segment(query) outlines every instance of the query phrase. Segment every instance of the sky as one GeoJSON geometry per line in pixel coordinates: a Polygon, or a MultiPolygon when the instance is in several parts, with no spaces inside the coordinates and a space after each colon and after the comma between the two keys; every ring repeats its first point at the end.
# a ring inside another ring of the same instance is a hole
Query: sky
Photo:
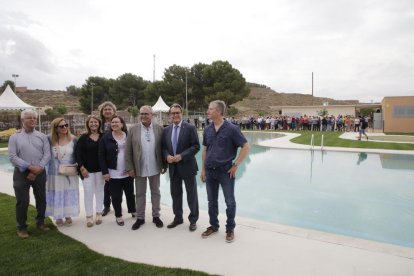
{"type": "Polygon", "coordinates": [[[116,78],[125,73],[132,73],[152,82],[155,67],[155,80],[161,80],[165,69],[174,64],[189,67],[198,63],[210,64],[217,60],[226,60],[243,75],[246,81],[265,85],[280,93],[312,94],[312,71],[314,96],[338,99],[353,99],[362,102],[380,102],[384,96],[399,96],[414,95],[414,1],[410,0],[221,0],[198,1],[182,0],[158,0],[144,1],[122,0],[76,0],[66,1],[44,0],[2,0],[0,7],[0,83],[13,79],[11,74],[18,74],[17,86],[26,86],[30,89],[64,90],[71,85],[81,86],[89,76],[116,78]]]}

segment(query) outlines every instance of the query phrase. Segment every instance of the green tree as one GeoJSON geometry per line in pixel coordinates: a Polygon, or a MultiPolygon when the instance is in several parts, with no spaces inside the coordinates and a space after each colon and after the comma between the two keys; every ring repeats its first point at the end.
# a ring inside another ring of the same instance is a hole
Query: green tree
{"type": "Polygon", "coordinates": [[[81,94],[81,88],[79,88],[74,85],[69,85],[71,86],[66,87],[66,91],[71,95],[76,96],[80,96],[81,94]]]}
{"type": "Polygon", "coordinates": [[[137,76],[130,73],[122,75],[115,80],[112,88],[109,92],[109,95],[112,101],[116,104],[118,108],[123,109],[129,106],[141,105],[145,104],[145,90],[149,82],[148,81],[144,81],[142,77],[137,76]]]}
{"type": "Polygon", "coordinates": [[[231,107],[227,109],[227,115],[229,116],[233,116],[238,115],[236,114],[240,111],[235,107],[231,107]]]}
{"type": "Polygon", "coordinates": [[[324,109],[317,111],[318,115],[323,117],[329,114],[328,113],[328,112],[326,108],[325,107],[324,109]]]}
{"type": "Polygon", "coordinates": [[[128,111],[134,119],[134,124],[136,121],[136,117],[138,116],[139,112],[139,108],[136,106],[131,106],[133,107],[129,107],[128,110],[128,111]]]}
{"type": "Polygon", "coordinates": [[[373,108],[361,108],[358,113],[357,115],[359,115],[363,117],[366,116],[371,116],[375,111],[375,109],[373,108]]]}
{"type": "Polygon", "coordinates": [[[210,65],[198,64],[191,69],[194,74],[194,94],[198,96],[203,93],[204,103],[202,103],[204,107],[212,100],[223,100],[226,104],[228,106],[248,96],[250,91],[242,74],[236,69],[227,61],[215,61],[210,65]]]}
{"type": "Polygon", "coordinates": [[[53,108],[49,108],[45,110],[46,118],[46,119],[51,120],[55,119],[53,118],[61,117],[68,112],[66,106],[62,105],[58,105],[56,106],[51,107],[53,108]]]}
{"type": "Polygon", "coordinates": [[[7,85],[10,85],[10,87],[13,91],[15,90],[15,86],[14,82],[10,80],[6,80],[3,84],[0,89],[1,92],[4,92],[5,88],[6,90],[7,85]]]}
{"type": "Polygon", "coordinates": [[[81,86],[80,93],[80,100],[79,98],[80,105],[80,109],[86,114],[91,114],[92,92],[93,87],[93,110],[96,110],[101,103],[105,101],[112,100],[110,97],[110,90],[112,89],[114,81],[113,79],[108,79],[101,77],[94,76],[87,79],[85,84],[81,86]]]}
{"type": "Polygon", "coordinates": [[[61,105],[54,106],[53,109],[57,111],[56,112],[62,115],[66,114],[67,112],[67,107],[65,105],[59,104],[61,105]]]}
{"type": "MultiPolygon", "coordinates": [[[[190,70],[184,66],[173,65],[166,69],[165,69],[164,73],[163,80],[165,84],[162,96],[164,100],[167,104],[178,103],[184,107],[185,107],[185,101],[186,79],[186,72],[187,74],[187,81],[190,74],[190,70]]],[[[188,86],[188,80],[187,82],[187,88],[188,86]]]]}
{"type": "MultiPolygon", "coordinates": [[[[157,100],[159,96],[162,96],[165,102],[165,97],[168,91],[166,83],[163,81],[154,81],[156,82],[149,83],[144,92],[146,101],[146,103],[150,103],[154,104],[157,100]]],[[[171,104],[173,102],[166,101],[167,104],[171,104]]]]}

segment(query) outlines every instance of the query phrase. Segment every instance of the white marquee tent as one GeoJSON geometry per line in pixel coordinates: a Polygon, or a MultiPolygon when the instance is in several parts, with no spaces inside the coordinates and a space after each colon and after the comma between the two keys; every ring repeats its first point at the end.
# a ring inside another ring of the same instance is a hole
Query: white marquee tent
{"type": "Polygon", "coordinates": [[[25,103],[13,92],[9,85],[7,85],[6,89],[0,97],[0,110],[18,110],[31,109],[35,109],[35,107],[25,103]]]}
{"type": "MultiPolygon", "coordinates": [[[[13,91],[10,87],[11,86],[7,85],[6,89],[0,97],[0,110],[22,110],[29,109],[36,110],[36,107],[30,105],[22,101],[13,91]]],[[[41,125],[40,116],[38,116],[39,124],[39,129],[41,132],[41,125]]]]}
{"type": "Polygon", "coordinates": [[[152,108],[154,112],[158,112],[160,113],[159,120],[160,125],[161,123],[162,112],[169,112],[170,107],[165,103],[161,96],[160,95],[157,101],[152,108]]]}

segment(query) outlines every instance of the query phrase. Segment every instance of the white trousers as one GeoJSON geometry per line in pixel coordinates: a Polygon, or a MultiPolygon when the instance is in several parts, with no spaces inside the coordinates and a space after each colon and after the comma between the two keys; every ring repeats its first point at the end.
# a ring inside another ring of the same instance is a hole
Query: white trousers
{"type": "Polygon", "coordinates": [[[84,193],[84,200],[85,210],[86,216],[93,216],[94,212],[93,209],[94,199],[95,195],[95,208],[96,212],[101,212],[104,195],[104,185],[105,183],[101,172],[97,172],[95,173],[89,173],[88,177],[83,179],[84,193]]]}

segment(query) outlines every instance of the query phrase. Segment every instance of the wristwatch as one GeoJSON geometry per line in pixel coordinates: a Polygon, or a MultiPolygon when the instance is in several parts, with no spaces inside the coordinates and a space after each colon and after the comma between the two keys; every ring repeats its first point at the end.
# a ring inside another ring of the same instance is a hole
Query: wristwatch
{"type": "Polygon", "coordinates": [[[233,167],[237,167],[239,166],[235,163],[233,163],[232,165],[233,167]]]}

